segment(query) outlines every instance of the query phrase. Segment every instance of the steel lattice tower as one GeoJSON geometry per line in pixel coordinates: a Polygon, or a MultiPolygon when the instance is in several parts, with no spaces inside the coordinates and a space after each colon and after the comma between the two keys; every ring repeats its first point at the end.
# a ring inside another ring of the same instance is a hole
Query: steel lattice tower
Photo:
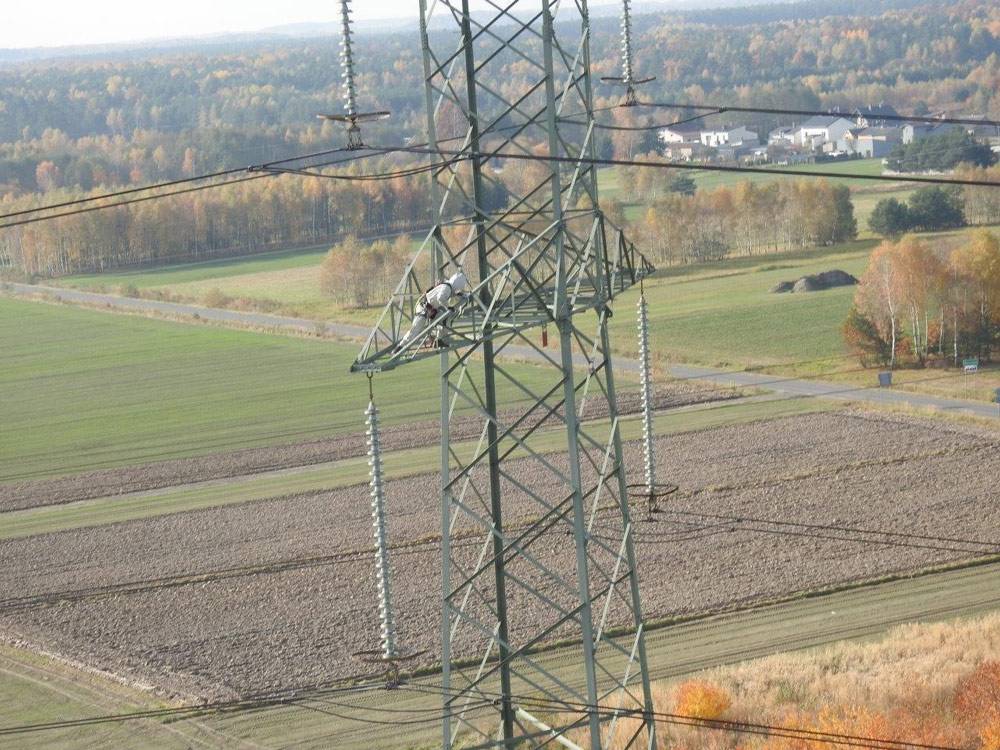
{"type": "Polygon", "coordinates": [[[433,357],[439,361],[441,393],[442,655],[445,702],[444,747],[603,746],[613,735],[623,747],[653,747],[655,742],[631,518],[627,498],[608,330],[611,300],[653,269],[599,209],[595,169],[585,161],[596,156],[589,51],[589,21],[586,0],[561,4],[540,0],[489,1],[490,13],[470,15],[468,0],[419,0],[429,144],[440,151],[457,151],[434,173],[435,225],[407,270],[352,369],[375,373],[433,357]],[[470,301],[409,346],[399,348],[421,293],[461,267],[473,286],[470,301]],[[581,643],[575,674],[551,669],[538,647],[558,641],[581,643]],[[537,377],[519,378],[504,355],[529,355],[540,364],[537,377]],[[502,153],[552,154],[569,163],[504,161],[502,153]],[[522,696],[565,702],[563,710],[539,711],[519,703],[522,696]],[[527,83],[516,85],[502,74],[508,65],[517,66],[527,83]],[[612,707],[630,715],[582,710],[581,706],[612,707]],[[451,439],[452,427],[462,419],[464,440],[451,439]],[[555,328],[554,349],[543,345],[549,325],[555,328]],[[478,439],[467,439],[470,420],[479,424],[478,439]]]}

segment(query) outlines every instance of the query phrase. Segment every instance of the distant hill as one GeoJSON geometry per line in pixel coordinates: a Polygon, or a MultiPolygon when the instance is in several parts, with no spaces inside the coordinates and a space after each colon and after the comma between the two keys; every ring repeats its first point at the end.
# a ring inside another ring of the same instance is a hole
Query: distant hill
{"type": "MultiPolygon", "coordinates": [[[[292,23],[263,28],[254,32],[224,33],[178,38],[161,38],[105,44],[23,48],[0,48],[0,66],[57,59],[76,59],[102,57],[125,59],[171,51],[235,52],[254,44],[285,40],[339,35],[339,24],[332,21],[292,23]]],[[[927,0],[830,0],[820,3],[809,0],[787,0],[781,3],[770,0],[645,0],[633,4],[633,15],[679,13],[692,22],[719,25],[739,25],[786,20],[807,20],[840,15],[875,16],[888,10],[912,8],[927,0]]],[[[397,33],[416,29],[416,18],[355,20],[354,28],[359,35],[397,33]]],[[[592,4],[591,16],[596,19],[618,16],[620,3],[592,4]]],[[[441,28],[451,22],[440,16],[436,25],[441,28]]]]}

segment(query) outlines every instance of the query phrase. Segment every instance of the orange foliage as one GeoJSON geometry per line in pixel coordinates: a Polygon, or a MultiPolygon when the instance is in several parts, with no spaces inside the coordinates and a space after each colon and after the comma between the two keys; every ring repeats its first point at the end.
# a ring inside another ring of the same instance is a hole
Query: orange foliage
{"type": "Polygon", "coordinates": [[[954,700],[954,707],[956,715],[965,720],[978,725],[981,722],[990,722],[1000,733],[1000,661],[989,661],[981,664],[957,684],[954,700]]]}
{"type": "Polygon", "coordinates": [[[728,710],[731,705],[731,699],[725,691],[707,682],[699,681],[690,681],[682,684],[678,687],[676,699],[676,713],[684,716],[695,717],[703,719],[717,719],[728,710]]]}
{"type": "Polygon", "coordinates": [[[994,713],[993,717],[980,729],[981,750],[1000,750],[1000,713],[994,713]]]}

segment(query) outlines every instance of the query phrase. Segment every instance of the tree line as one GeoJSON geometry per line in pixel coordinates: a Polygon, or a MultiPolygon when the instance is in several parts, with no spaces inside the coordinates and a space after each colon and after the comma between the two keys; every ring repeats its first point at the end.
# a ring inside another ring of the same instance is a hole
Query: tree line
{"type": "Polygon", "coordinates": [[[640,220],[632,223],[629,230],[656,264],[677,264],[721,259],[731,255],[757,255],[832,244],[853,240],[858,232],[849,190],[846,186],[813,180],[782,180],[763,185],[750,181],[691,194],[684,189],[677,189],[677,178],[672,178],[662,193],[655,197],[640,220]]]}
{"type": "MultiPolygon", "coordinates": [[[[884,237],[897,238],[903,234],[916,231],[936,231],[972,225],[986,225],[1000,223],[1000,192],[996,188],[973,186],[943,186],[934,185],[916,189],[905,202],[893,197],[883,199],[878,202],[869,218],[868,225],[873,232],[884,237]]],[[[953,175],[960,179],[1000,182],[1000,166],[982,167],[962,163],[953,175]]]]}
{"type": "MultiPolygon", "coordinates": [[[[52,276],[112,270],[121,267],[248,254],[287,247],[322,244],[352,233],[369,235],[425,227],[432,209],[425,181],[416,185],[417,178],[403,178],[359,184],[333,180],[280,175],[214,189],[34,223],[0,231],[0,267],[12,267],[25,275],[52,276]]],[[[30,208],[39,201],[32,199],[0,200],[0,213],[30,208]]],[[[55,192],[48,199],[78,197],[77,193],[55,192]]]]}
{"type": "Polygon", "coordinates": [[[876,363],[891,366],[911,361],[922,364],[929,359],[951,359],[957,364],[962,357],[973,356],[989,359],[1000,349],[1000,239],[990,231],[980,230],[954,245],[940,243],[935,246],[921,238],[906,236],[897,241],[886,240],[872,253],[867,270],[859,281],[853,305],[843,328],[846,343],[865,365],[876,363]]]}
{"type": "Polygon", "coordinates": [[[917,139],[907,144],[897,143],[886,158],[886,165],[893,171],[906,173],[950,170],[963,162],[978,167],[989,167],[996,163],[997,158],[988,145],[979,142],[966,130],[956,127],[948,132],[917,139]]]}

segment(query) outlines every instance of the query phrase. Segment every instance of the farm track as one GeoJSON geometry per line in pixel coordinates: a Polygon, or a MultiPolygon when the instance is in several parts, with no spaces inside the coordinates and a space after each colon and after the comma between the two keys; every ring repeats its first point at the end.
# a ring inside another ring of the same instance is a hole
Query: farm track
{"type": "MultiPolygon", "coordinates": [[[[366,672],[350,654],[376,645],[377,633],[366,487],[362,486],[10,540],[0,543],[0,620],[5,630],[43,648],[176,694],[218,699],[326,683],[366,672]]],[[[755,605],[801,592],[985,557],[997,548],[984,530],[1000,527],[993,477],[1000,473],[995,436],[972,427],[855,412],[808,415],[718,428],[656,441],[663,473],[683,488],[654,523],[640,522],[636,534],[644,599],[649,618],[668,618],[755,605]],[[957,473],[967,478],[960,488],[951,480],[957,473]]],[[[408,647],[430,650],[425,666],[433,664],[439,592],[437,535],[440,529],[436,476],[422,475],[387,483],[400,636],[408,647]]],[[[513,491],[507,496],[511,522],[523,522],[535,512],[513,491]]],[[[563,558],[554,539],[537,553],[558,568],[563,558]]],[[[637,444],[626,445],[627,470],[638,469],[637,444]]],[[[513,603],[525,612],[512,627],[523,627],[532,614],[527,602],[513,603]]],[[[510,466],[521,475],[532,467],[526,458],[510,466]]],[[[467,539],[467,554],[474,555],[480,539],[467,539]]],[[[469,653],[470,644],[459,644],[458,654],[469,653]]]]}

